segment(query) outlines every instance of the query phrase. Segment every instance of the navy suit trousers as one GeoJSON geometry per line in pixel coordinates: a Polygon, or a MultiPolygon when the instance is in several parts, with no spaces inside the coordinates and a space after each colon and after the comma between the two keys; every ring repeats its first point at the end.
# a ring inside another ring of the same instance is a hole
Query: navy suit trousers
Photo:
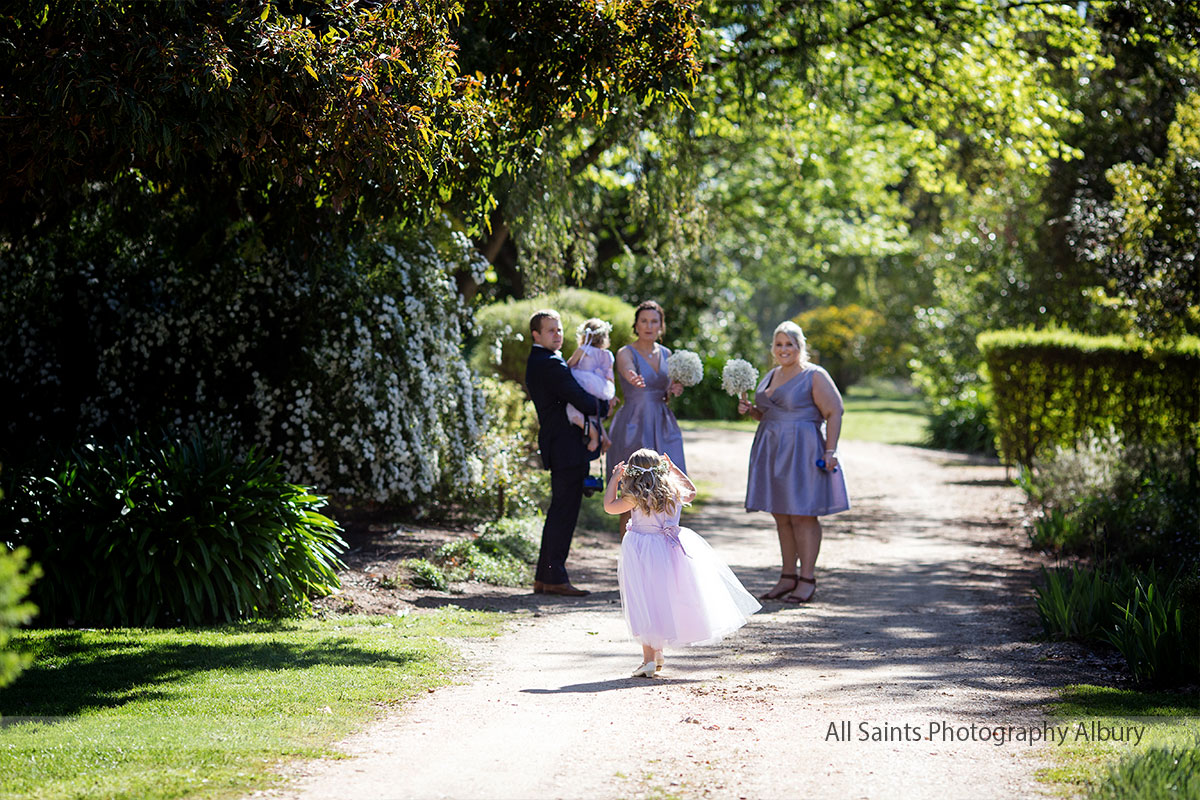
{"type": "Polygon", "coordinates": [[[565,565],[569,552],[582,501],[584,479],[590,470],[587,462],[576,466],[551,469],[551,499],[542,534],[541,547],[535,576],[536,580],[550,584],[568,583],[569,579],[565,565]]]}

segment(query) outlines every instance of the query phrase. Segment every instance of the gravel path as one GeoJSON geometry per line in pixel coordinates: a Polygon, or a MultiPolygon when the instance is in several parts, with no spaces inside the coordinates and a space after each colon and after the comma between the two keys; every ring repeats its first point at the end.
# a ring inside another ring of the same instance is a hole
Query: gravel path
{"type": "MultiPolygon", "coordinates": [[[[267,795],[290,798],[691,798],[864,797],[1003,798],[1044,793],[1033,777],[1046,752],[1022,743],[980,741],[983,727],[1037,725],[1053,687],[1081,677],[1048,646],[1030,642],[1036,632],[1029,585],[1036,566],[1014,525],[1020,496],[997,466],[949,453],[848,441],[841,446],[854,509],[826,520],[816,602],[805,607],[768,603],[743,630],[720,645],[667,652],[667,666],[655,680],[625,677],[640,661],[640,648],[626,638],[615,582],[615,539],[583,539],[569,563],[575,581],[596,591],[582,601],[503,592],[452,600],[459,605],[516,610],[510,633],[496,640],[463,642],[464,682],[426,695],[341,745],[350,759],[295,765],[293,789],[267,795]]],[[[705,430],[686,434],[687,461],[714,497],[684,519],[715,547],[754,594],[771,585],[778,571],[775,532],[770,516],[742,511],[750,434],[705,430]]]]}

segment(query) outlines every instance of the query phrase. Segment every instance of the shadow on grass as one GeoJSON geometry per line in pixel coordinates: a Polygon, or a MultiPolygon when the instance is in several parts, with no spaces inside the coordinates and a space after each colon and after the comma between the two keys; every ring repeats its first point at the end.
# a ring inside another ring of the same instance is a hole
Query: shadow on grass
{"type": "MultiPolygon", "coordinates": [[[[140,642],[133,638],[99,641],[80,632],[72,631],[45,636],[32,643],[38,659],[14,683],[0,691],[0,715],[32,717],[73,716],[87,711],[120,707],[130,702],[172,698],[170,687],[204,672],[267,673],[323,666],[388,666],[401,667],[426,658],[420,654],[390,653],[362,648],[349,638],[314,637],[312,643],[237,641],[240,632],[229,632],[229,642],[222,644],[140,642]]],[[[263,629],[256,625],[249,633],[259,633],[263,629]]]]}
{"type": "Polygon", "coordinates": [[[1125,716],[1134,717],[1200,715],[1200,695],[1195,686],[1185,687],[1177,691],[1140,691],[1097,686],[1085,684],[1077,684],[1062,688],[1061,702],[1055,705],[1056,712],[1066,715],[1085,716],[1125,716]]]}

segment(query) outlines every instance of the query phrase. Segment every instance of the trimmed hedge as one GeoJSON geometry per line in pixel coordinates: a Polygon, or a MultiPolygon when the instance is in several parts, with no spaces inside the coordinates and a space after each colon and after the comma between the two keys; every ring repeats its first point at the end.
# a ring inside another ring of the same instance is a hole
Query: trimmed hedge
{"type": "Polygon", "coordinates": [[[1200,444],[1200,338],[1188,337],[1171,347],[1151,348],[1148,344],[1115,337],[1093,337],[1066,331],[1006,331],[985,332],[977,338],[993,389],[995,422],[999,452],[1007,464],[1031,465],[1035,457],[1056,446],[1070,447],[1089,432],[1114,429],[1125,443],[1150,445],[1168,440],[1187,450],[1200,444]]]}
{"type": "MultiPolygon", "coordinates": [[[[523,385],[526,364],[532,343],[529,331],[529,320],[535,312],[547,308],[556,310],[562,317],[564,336],[563,355],[568,358],[576,348],[576,329],[586,318],[595,317],[613,324],[610,347],[614,355],[618,348],[632,341],[634,307],[618,299],[596,292],[578,289],[564,289],[550,294],[522,300],[511,300],[480,308],[475,317],[481,333],[473,348],[469,363],[480,374],[491,374],[523,385]]],[[[668,316],[666,336],[670,331],[670,320],[668,316]]]]}

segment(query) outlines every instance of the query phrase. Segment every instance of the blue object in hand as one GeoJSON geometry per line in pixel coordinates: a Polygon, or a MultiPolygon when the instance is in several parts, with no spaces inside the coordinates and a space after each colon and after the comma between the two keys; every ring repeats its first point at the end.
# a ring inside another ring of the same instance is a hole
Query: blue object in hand
{"type": "MultiPolygon", "coordinates": [[[[823,458],[819,458],[815,463],[818,468],[824,470],[826,466],[826,462],[823,458]]],[[[835,466],[832,471],[834,472],[838,472],[839,468],[835,466]]]]}

